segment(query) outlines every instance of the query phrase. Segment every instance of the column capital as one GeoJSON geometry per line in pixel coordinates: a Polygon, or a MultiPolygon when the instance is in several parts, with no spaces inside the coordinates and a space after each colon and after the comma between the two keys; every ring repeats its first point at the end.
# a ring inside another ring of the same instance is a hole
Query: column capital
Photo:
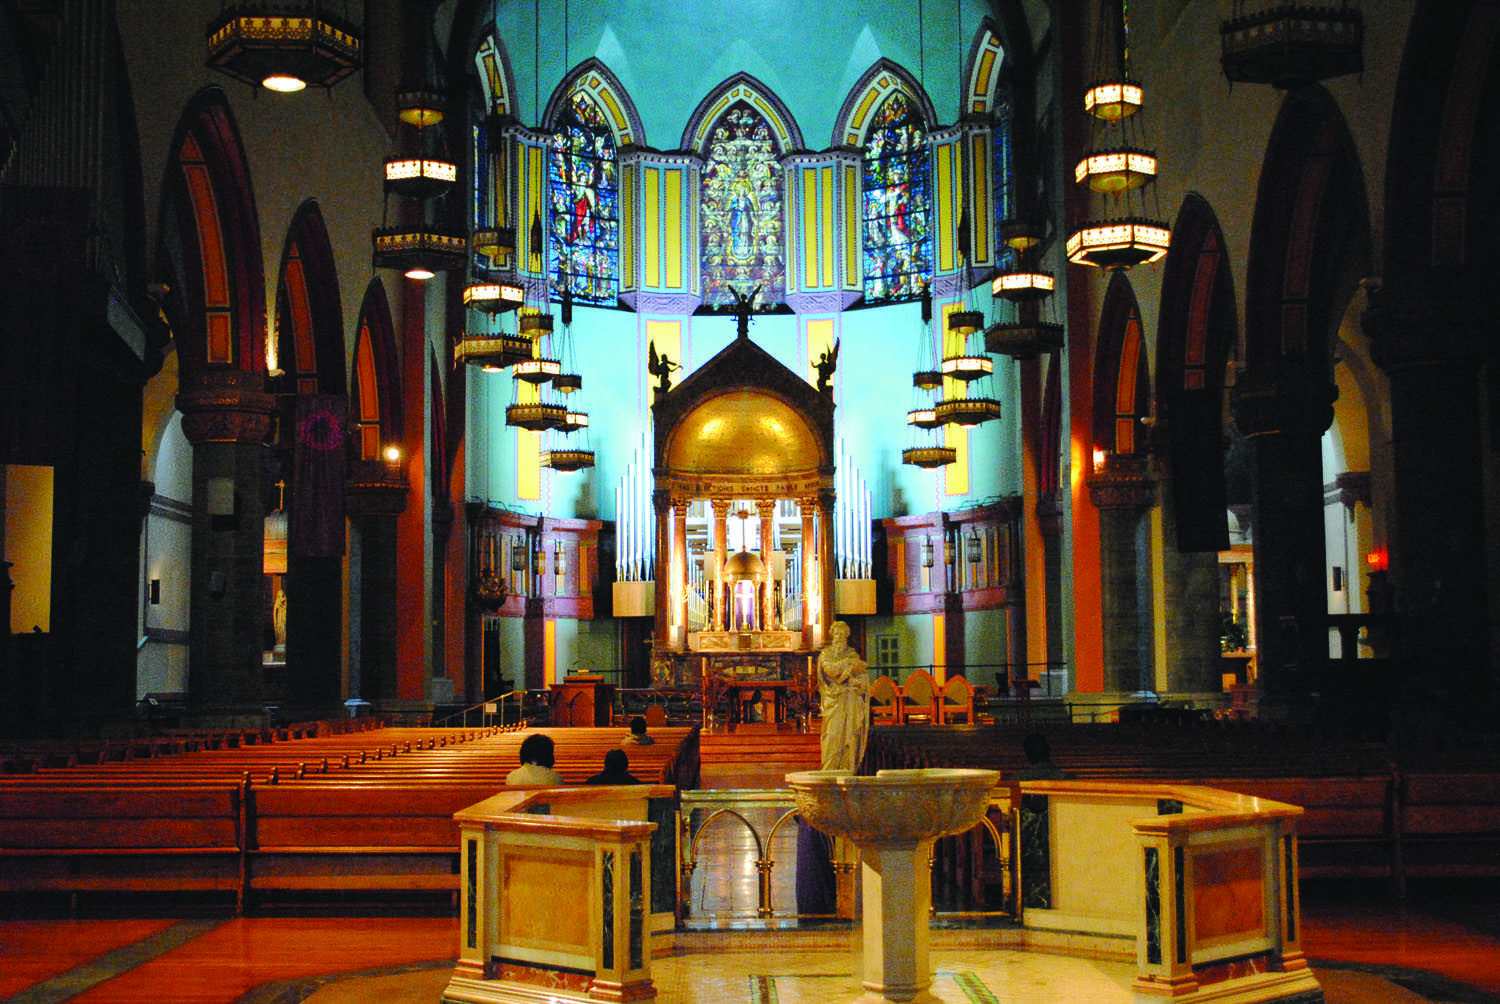
{"type": "Polygon", "coordinates": [[[276,398],[266,391],[264,374],[228,369],[213,369],[183,375],[175,405],[183,416],[182,427],[185,436],[192,445],[217,442],[256,445],[264,443],[271,430],[272,418],[276,411],[276,398]]]}
{"type": "Polygon", "coordinates": [[[1090,500],[1096,508],[1103,510],[1138,510],[1150,508],[1156,501],[1156,481],[1150,470],[1149,458],[1143,454],[1105,454],[1101,466],[1086,479],[1090,500]]]}
{"type": "Polygon", "coordinates": [[[1279,434],[1297,434],[1319,436],[1331,426],[1333,418],[1333,403],[1337,397],[1337,387],[1327,375],[1318,376],[1307,372],[1282,374],[1269,381],[1259,380],[1247,371],[1247,376],[1239,381],[1232,391],[1231,399],[1235,422],[1241,432],[1248,436],[1279,434]]]}

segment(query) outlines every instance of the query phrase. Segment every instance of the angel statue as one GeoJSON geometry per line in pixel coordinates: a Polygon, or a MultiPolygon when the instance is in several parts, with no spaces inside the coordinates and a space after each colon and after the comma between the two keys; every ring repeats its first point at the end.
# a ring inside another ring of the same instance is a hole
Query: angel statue
{"type": "Polygon", "coordinates": [[[747,295],[732,286],[729,287],[729,292],[733,295],[735,302],[732,312],[737,318],[737,334],[739,338],[747,338],[750,317],[754,312],[754,299],[758,295],[764,284],[759,284],[747,295]]]}
{"type": "Polygon", "coordinates": [[[840,341],[836,340],[832,348],[825,348],[814,365],[817,372],[817,391],[824,392],[831,390],[833,376],[837,366],[840,341]]]}
{"type": "Polygon", "coordinates": [[[664,393],[670,389],[670,374],[680,368],[680,364],[673,361],[664,353],[658,354],[653,342],[649,342],[648,373],[657,378],[657,391],[664,393]]]}
{"type": "Polygon", "coordinates": [[[847,643],[849,629],[846,623],[836,620],[829,628],[829,641],[818,657],[818,679],[821,701],[821,767],[825,770],[857,770],[864,755],[869,723],[869,684],[866,662],[847,643]]]}

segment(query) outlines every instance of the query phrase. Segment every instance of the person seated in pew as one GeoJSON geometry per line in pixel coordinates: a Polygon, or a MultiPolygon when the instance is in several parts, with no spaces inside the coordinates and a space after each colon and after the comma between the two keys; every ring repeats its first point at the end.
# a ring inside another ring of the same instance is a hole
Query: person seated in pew
{"type": "Polygon", "coordinates": [[[553,767],[555,760],[555,748],[553,740],[543,733],[532,733],[522,742],[519,753],[521,766],[511,771],[506,778],[506,785],[561,785],[565,783],[562,777],[553,767]]]}
{"type": "Polygon", "coordinates": [[[1023,750],[1029,765],[1014,773],[1014,778],[1018,780],[1045,780],[1072,779],[1077,776],[1052,762],[1050,745],[1045,735],[1041,733],[1030,733],[1023,739],[1023,750]]]}
{"type": "Polygon", "coordinates": [[[621,747],[655,745],[655,739],[647,734],[647,723],[645,718],[641,716],[634,716],[629,723],[629,733],[621,742],[621,747]]]}
{"type": "Polygon", "coordinates": [[[611,749],[604,754],[604,770],[589,777],[585,783],[591,785],[633,785],[643,783],[629,772],[629,762],[627,753],[622,749],[611,749]]]}

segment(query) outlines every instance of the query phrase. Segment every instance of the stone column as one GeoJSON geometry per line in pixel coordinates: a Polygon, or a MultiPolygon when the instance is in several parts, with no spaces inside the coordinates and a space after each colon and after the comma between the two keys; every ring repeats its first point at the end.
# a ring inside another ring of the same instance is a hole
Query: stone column
{"type": "Polygon", "coordinates": [[[1168,691],[1181,697],[1210,695],[1221,692],[1219,581],[1220,573],[1217,551],[1185,552],[1178,550],[1173,493],[1164,481],[1161,492],[1164,587],[1164,617],[1167,648],[1165,653],[1168,691]]]}
{"type": "Polygon", "coordinates": [[[1105,454],[1102,467],[1092,472],[1087,481],[1090,500],[1099,511],[1103,631],[1103,691],[1117,694],[1154,689],[1149,527],[1146,517],[1155,499],[1155,483],[1150,473],[1148,457],[1141,454],[1105,454]]]}
{"type": "Polygon", "coordinates": [[[1325,589],[1325,541],[1321,438],[1331,422],[1335,386],[1310,379],[1302,386],[1284,377],[1278,385],[1269,386],[1242,379],[1235,391],[1235,419],[1240,431],[1250,438],[1254,469],[1253,528],[1257,630],[1257,668],[1263,711],[1279,702],[1299,702],[1316,684],[1327,659],[1327,601],[1325,589]]]}
{"type": "Polygon", "coordinates": [[[671,594],[670,590],[672,541],[671,503],[669,493],[662,490],[652,492],[652,501],[656,523],[655,537],[656,541],[655,572],[654,578],[656,634],[654,649],[659,652],[673,651],[671,628],[671,594]]]}
{"type": "Polygon", "coordinates": [[[686,519],[688,504],[687,500],[677,500],[672,506],[672,524],[674,564],[676,571],[673,584],[678,592],[678,603],[676,611],[679,628],[676,642],[680,650],[686,650],[688,617],[688,556],[686,542],[686,519]]]}
{"type": "Polygon", "coordinates": [[[805,497],[799,500],[801,523],[801,536],[802,640],[804,649],[814,649],[817,645],[813,629],[813,595],[817,515],[815,507],[817,503],[814,498],[805,497]]]}
{"type": "MultiPolygon", "coordinates": [[[[1484,442],[1484,367],[1486,340],[1492,338],[1486,291],[1476,291],[1456,269],[1434,267],[1391,278],[1371,295],[1371,306],[1363,316],[1364,331],[1371,337],[1372,356],[1389,378],[1393,509],[1389,518],[1389,584],[1399,625],[1397,652],[1408,680],[1423,680],[1446,693],[1449,712],[1476,724],[1491,721],[1496,700],[1493,651],[1496,633],[1489,607],[1485,540],[1485,472],[1493,464],[1484,442]]],[[[1494,372],[1489,373],[1489,414],[1494,415],[1494,372]]]]}
{"type": "Polygon", "coordinates": [[[396,698],[396,602],[398,557],[396,519],[406,509],[408,487],[404,471],[399,465],[375,460],[361,460],[351,463],[346,476],[345,503],[350,525],[350,641],[349,698],[377,702],[396,698]]]}
{"type": "Polygon", "coordinates": [[[818,631],[815,642],[819,647],[823,644],[834,616],[834,595],[835,569],[833,519],[835,496],[833,492],[827,491],[819,495],[817,512],[819,600],[820,604],[818,631]]]}
{"type": "Polygon", "coordinates": [[[762,630],[772,630],[775,624],[774,613],[774,580],[771,555],[772,551],[773,522],[775,506],[775,500],[757,500],[756,506],[759,519],[760,547],[759,553],[764,571],[763,591],[761,599],[760,626],[762,630]]]}
{"type": "Polygon", "coordinates": [[[727,521],[731,501],[726,498],[717,498],[712,500],[714,547],[712,581],[713,599],[711,605],[715,617],[709,625],[710,630],[729,630],[731,622],[731,605],[726,599],[724,587],[724,571],[727,558],[727,521]]]}
{"type": "Polygon", "coordinates": [[[189,703],[194,721],[209,727],[258,727],[266,722],[261,661],[263,645],[263,479],[265,443],[276,407],[274,397],[266,392],[262,373],[216,369],[183,375],[175,405],[183,415],[182,430],[193,447],[193,514],[189,648],[189,703]]]}

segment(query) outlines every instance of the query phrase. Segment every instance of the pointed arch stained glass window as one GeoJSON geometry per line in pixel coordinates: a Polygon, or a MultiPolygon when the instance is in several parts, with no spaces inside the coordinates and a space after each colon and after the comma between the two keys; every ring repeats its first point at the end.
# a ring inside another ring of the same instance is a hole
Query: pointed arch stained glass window
{"type": "Polygon", "coordinates": [[[895,91],[880,106],[868,134],[864,157],[864,204],[865,300],[881,302],[916,298],[932,274],[932,242],[929,222],[932,197],[931,169],[925,129],[908,96],[895,91]]]}
{"type": "Polygon", "coordinates": [[[618,192],[616,154],[613,136],[595,102],[582,93],[574,93],[554,132],[549,167],[551,282],[554,296],[569,288],[575,301],[612,304],[617,294],[618,256],[618,192]]]}
{"type": "Polygon", "coordinates": [[[759,303],[781,303],[785,296],[785,265],[782,214],[782,175],[772,131],[764,117],[744,101],[732,104],[708,133],[700,199],[701,263],[704,302],[710,306],[734,302],[732,289],[747,294],[760,285],[759,303]]]}

